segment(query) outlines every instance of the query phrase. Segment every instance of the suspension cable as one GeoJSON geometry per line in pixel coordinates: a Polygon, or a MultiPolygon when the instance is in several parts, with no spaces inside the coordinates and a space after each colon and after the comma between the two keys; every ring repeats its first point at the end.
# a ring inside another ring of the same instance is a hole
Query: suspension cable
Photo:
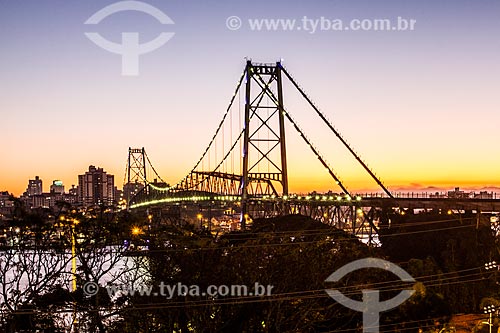
{"type": "Polygon", "coordinates": [[[331,123],[325,116],[316,106],[309,97],[302,89],[284,67],[279,63],[280,67],[290,81],[306,100],[324,122],[343,144],[355,158],[362,166],[365,170],[376,182],[391,199],[393,196],[391,193],[381,181],[351,147],[338,131],[334,127],[331,123]]]}
{"type": "Polygon", "coordinates": [[[246,71],[246,67],[237,83],[236,88],[232,96],[229,104],[223,117],[216,130],[216,131],[207,147],[200,158],[192,169],[187,175],[174,185],[169,187],[163,188],[152,186],[149,184],[153,189],[160,191],[168,191],[177,187],[193,173],[198,167],[205,157],[209,151],[224,123],[226,118],[229,113],[239,91],[242,83],[245,77],[246,71]]]}
{"type": "MultiPolygon", "coordinates": [[[[283,113],[292,124],[296,130],[300,135],[316,156],[320,161],[323,166],[327,169],[329,173],[342,190],[346,195],[351,196],[347,188],[343,184],[340,179],[335,173],[311,142],[293,119],[289,113],[283,108],[283,113]]],[[[259,74],[255,73],[261,82],[256,81],[262,89],[264,89],[269,92],[268,96],[272,99],[275,104],[278,105],[277,99],[273,92],[269,90],[265,82],[259,74]],[[264,87],[261,85],[264,84],[264,87]]]]}
{"type": "MultiPolygon", "coordinates": [[[[147,162],[148,162],[151,168],[154,173],[162,183],[166,183],[161,177],[155,169],[149,158],[149,157],[146,152],[145,156],[146,155],[147,162]]],[[[147,182],[147,178],[145,181],[147,182]]]]}

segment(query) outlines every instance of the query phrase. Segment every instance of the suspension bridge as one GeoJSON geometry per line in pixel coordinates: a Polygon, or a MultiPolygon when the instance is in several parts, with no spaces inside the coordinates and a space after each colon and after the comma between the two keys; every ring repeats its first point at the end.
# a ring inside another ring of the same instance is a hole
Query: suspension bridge
{"type": "Polygon", "coordinates": [[[171,186],[158,175],[144,149],[130,148],[124,182],[125,195],[129,209],[151,209],[161,207],[224,207],[236,212],[241,216],[240,223],[243,230],[250,218],[278,216],[288,214],[303,214],[351,232],[356,235],[371,237],[378,232],[378,228],[388,223],[386,216],[388,211],[402,213],[414,209],[443,211],[449,213],[473,212],[479,216],[484,212],[495,213],[500,211],[500,200],[489,198],[438,198],[415,193],[411,195],[393,194],[341,134],[280,62],[268,64],[248,61],[239,79],[229,104],[214,134],[202,155],[185,177],[171,186]],[[283,83],[285,79],[309,107],[309,111],[321,121],[351,157],[373,181],[381,189],[376,195],[364,195],[350,192],[335,170],[286,108],[283,97],[283,83]],[[328,193],[301,195],[289,192],[289,185],[286,137],[286,121],[298,135],[330,177],[337,191],[328,193]]]}

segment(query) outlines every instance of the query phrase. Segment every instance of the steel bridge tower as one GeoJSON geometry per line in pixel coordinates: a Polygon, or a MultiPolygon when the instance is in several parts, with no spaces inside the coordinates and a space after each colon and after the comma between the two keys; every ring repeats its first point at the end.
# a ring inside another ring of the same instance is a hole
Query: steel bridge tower
{"type": "Polygon", "coordinates": [[[129,147],[128,154],[126,173],[126,177],[124,189],[125,193],[125,197],[128,203],[133,195],[144,188],[144,189],[148,189],[147,178],[147,159],[145,149],[144,147],[140,148],[133,148],[129,147]]]}
{"type": "Polygon", "coordinates": [[[244,230],[247,211],[247,207],[249,194],[288,195],[288,183],[284,111],[282,79],[282,68],[280,62],[273,64],[257,64],[247,61],[245,72],[246,78],[243,148],[242,179],[241,185],[242,207],[242,214],[241,223],[244,230]],[[276,189],[276,184],[281,184],[281,194],[276,189]],[[270,101],[271,105],[265,103],[270,101]]]}

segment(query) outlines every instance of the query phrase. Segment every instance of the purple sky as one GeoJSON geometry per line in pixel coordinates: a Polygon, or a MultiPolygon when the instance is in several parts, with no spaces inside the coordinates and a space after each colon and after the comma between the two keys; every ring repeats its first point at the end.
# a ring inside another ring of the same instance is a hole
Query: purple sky
{"type": "MultiPolygon", "coordinates": [[[[120,186],[123,177],[128,147],[145,147],[161,176],[173,184],[190,170],[208,143],[226,108],[247,56],[256,61],[271,62],[283,58],[286,66],[357,150],[390,186],[406,186],[410,184],[483,186],[500,184],[500,130],[500,64],[500,3],[494,0],[464,1],[250,1],[147,1],[169,16],[176,24],[163,26],[146,14],[135,12],[118,13],[91,27],[83,24],[94,12],[115,1],[78,0],[34,0],[24,1],[0,0],[0,132],[2,136],[2,156],[0,166],[0,189],[19,194],[26,188],[27,180],[39,174],[48,185],[53,179],[62,179],[67,186],[77,183],[76,175],[84,172],[92,163],[115,175],[120,186]],[[301,19],[305,16],[312,19],[366,19],[403,17],[417,20],[415,31],[318,31],[313,34],[306,31],[251,31],[247,20],[267,18],[301,19]],[[143,43],[153,39],[162,31],[174,32],[175,36],[160,49],[140,57],[140,76],[121,77],[120,56],[99,48],[83,35],[89,30],[96,30],[109,40],[120,42],[121,32],[139,32],[143,43]],[[232,31],[226,27],[226,18],[238,15],[244,23],[240,30],[232,31]]],[[[374,188],[373,184],[336,146],[333,138],[310,111],[304,109],[296,93],[285,90],[285,104],[352,189],[374,188]]],[[[328,189],[331,184],[314,157],[309,155],[288,126],[291,190],[328,189]]]]}

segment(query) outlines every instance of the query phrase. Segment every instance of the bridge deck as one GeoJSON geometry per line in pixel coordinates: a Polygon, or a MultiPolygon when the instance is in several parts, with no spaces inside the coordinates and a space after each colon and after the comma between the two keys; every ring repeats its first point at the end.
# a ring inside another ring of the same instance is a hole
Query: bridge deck
{"type": "MultiPolygon", "coordinates": [[[[343,206],[376,207],[387,208],[394,207],[414,209],[436,209],[473,210],[489,212],[500,212],[500,199],[465,198],[461,198],[399,197],[394,198],[375,196],[349,198],[338,196],[327,196],[323,195],[305,196],[290,195],[285,197],[279,196],[268,196],[248,197],[249,202],[262,202],[275,203],[284,202],[301,205],[308,204],[314,206],[343,206]]],[[[151,205],[188,204],[207,202],[241,202],[241,196],[236,195],[224,196],[206,192],[200,193],[187,192],[179,192],[163,198],[144,202],[136,205],[132,205],[132,208],[151,205]]]]}
{"type": "Polygon", "coordinates": [[[399,207],[417,209],[453,209],[470,210],[489,211],[500,212],[500,199],[488,199],[466,198],[459,199],[457,198],[381,198],[362,198],[361,203],[365,204],[369,203],[369,206],[380,207],[399,207]]]}

